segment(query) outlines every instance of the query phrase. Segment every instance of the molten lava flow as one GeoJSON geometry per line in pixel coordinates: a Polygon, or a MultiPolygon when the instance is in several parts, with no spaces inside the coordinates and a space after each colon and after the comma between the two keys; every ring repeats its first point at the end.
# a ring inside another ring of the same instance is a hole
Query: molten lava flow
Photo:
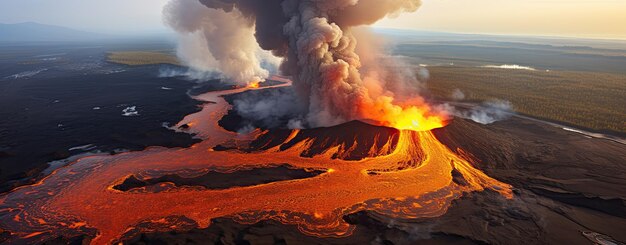
{"type": "Polygon", "coordinates": [[[428,104],[424,102],[421,98],[401,104],[394,103],[393,98],[388,96],[380,96],[375,102],[363,104],[360,109],[362,114],[366,118],[379,122],[381,125],[396,128],[402,130],[425,131],[445,127],[448,116],[441,112],[436,111],[428,104]]]}
{"type": "Polygon", "coordinates": [[[443,128],[446,124],[445,117],[441,115],[428,115],[429,107],[425,106],[423,107],[411,106],[409,107],[401,108],[397,115],[393,114],[386,117],[386,121],[390,124],[388,126],[403,130],[426,131],[438,128],[443,128]]]}
{"type": "Polygon", "coordinates": [[[260,83],[263,81],[259,79],[260,80],[255,80],[251,82],[248,83],[246,87],[250,89],[256,89],[260,88],[260,83]]]}
{"type": "MultiPolygon", "coordinates": [[[[216,145],[238,137],[235,133],[228,132],[217,126],[217,122],[230,107],[221,96],[239,90],[211,92],[197,98],[214,100],[217,104],[205,104],[203,111],[186,117],[181,123],[197,121],[189,130],[204,138],[203,142],[186,149],[155,148],[112,156],[98,156],[83,158],[67,167],[61,168],[37,184],[23,187],[0,197],[0,228],[11,233],[8,243],[37,243],[61,236],[71,237],[87,234],[94,237],[91,244],[108,244],[118,241],[126,234],[159,230],[176,230],[195,222],[201,228],[209,227],[212,218],[229,217],[241,223],[250,223],[270,219],[296,226],[305,234],[322,237],[338,237],[350,235],[355,228],[343,220],[344,215],[364,210],[372,211],[394,218],[407,219],[436,217],[445,213],[453,200],[468,192],[492,189],[509,198],[513,197],[510,186],[489,177],[439,142],[430,131],[402,130],[396,147],[388,155],[370,157],[356,162],[330,158],[339,148],[334,148],[312,158],[303,158],[299,154],[308,149],[310,141],[303,141],[285,151],[274,149],[253,153],[233,151],[212,151],[216,145]],[[325,170],[324,174],[310,178],[282,181],[252,186],[215,190],[167,185],[157,192],[147,188],[140,191],[126,192],[113,189],[131,175],[147,178],[156,178],[170,174],[186,175],[211,171],[229,172],[246,169],[274,166],[278,163],[287,163],[294,168],[325,170]]],[[[401,127],[411,128],[414,120],[420,130],[436,120],[410,114],[407,119],[394,120],[401,127]]],[[[288,139],[295,137],[296,131],[288,139]]]]}

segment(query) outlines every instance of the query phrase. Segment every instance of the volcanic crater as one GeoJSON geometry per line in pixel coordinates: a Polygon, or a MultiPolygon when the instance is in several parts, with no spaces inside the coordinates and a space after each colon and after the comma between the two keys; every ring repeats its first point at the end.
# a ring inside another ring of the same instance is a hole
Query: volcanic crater
{"type": "Polygon", "coordinates": [[[354,121],[331,127],[293,130],[283,129],[258,130],[244,136],[217,126],[218,122],[232,108],[222,96],[254,89],[274,89],[291,85],[284,83],[261,88],[238,88],[199,95],[194,99],[215,103],[205,103],[202,111],[187,116],[175,126],[187,125],[183,131],[195,134],[203,141],[188,148],[169,149],[155,147],[142,151],[109,156],[86,157],[56,171],[35,185],[21,187],[2,197],[0,208],[5,242],[14,243],[72,242],[111,243],[161,243],[198,242],[247,243],[251,242],[286,243],[350,244],[377,241],[390,244],[433,243],[512,243],[525,244],[543,241],[580,243],[598,238],[613,241],[626,240],[619,227],[626,227],[623,188],[626,175],[624,145],[613,141],[590,138],[546,124],[518,117],[488,125],[482,125],[463,119],[455,119],[448,126],[430,131],[401,130],[354,121]]]}

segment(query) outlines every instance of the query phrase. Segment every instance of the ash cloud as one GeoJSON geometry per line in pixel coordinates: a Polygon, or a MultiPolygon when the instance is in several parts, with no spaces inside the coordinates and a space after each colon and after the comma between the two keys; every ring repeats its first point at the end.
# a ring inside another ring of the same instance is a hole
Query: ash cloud
{"type": "Polygon", "coordinates": [[[237,95],[232,101],[233,107],[235,111],[243,120],[245,125],[241,130],[247,131],[251,128],[284,128],[297,129],[307,127],[303,121],[304,116],[302,113],[304,109],[302,104],[292,88],[277,89],[254,91],[237,95]]]}
{"type": "Polygon", "coordinates": [[[264,79],[269,76],[269,71],[261,64],[271,65],[277,63],[276,58],[267,51],[261,50],[254,38],[254,24],[250,19],[243,15],[237,10],[225,11],[221,9],[207,8],[197,1],[193,0],[172,0],[164,8],[164,22],[179,34],[179,42],[177,54],[182,61],[193,70],[192,74],[214,74],[218,71],[225,78],[241,84],[264,79]],[[270,61],[264,63],[264,59],[270,61]]]}
{"type": "MultiPolygon", "coordinates": [[[[268,70],[261,67],[263,60],[274,60],[267,63],[280,62],[280,73],[292,77],[299,102],[303,105],[303,123],[314,127],[335,125],[352,119],[372,119],[384,125],[394,125],[398,119],[407,114],[420,114],[420,120],[427,121],[445,117],[445,113],[429,106],[420,95],[422,88],[419,79],[428,77],[427,71],[416,72],[403,66],[393,57],[385,56],[380,48],[381,41],[371,34],[355,28],[373,23],[385,17],[393,17],[405,12],[415,12],[422,2],[417,0],[198,0],[171,0],[165,9],[166,23],[174,29],[191,39],[188,44],[184,39],[178,54],[191,66],[203,68],[214,67],[227,77],[242,82],[267,77],[268,70]]],[[[293,126],[303,126],[294,120],[293,126]]]]}

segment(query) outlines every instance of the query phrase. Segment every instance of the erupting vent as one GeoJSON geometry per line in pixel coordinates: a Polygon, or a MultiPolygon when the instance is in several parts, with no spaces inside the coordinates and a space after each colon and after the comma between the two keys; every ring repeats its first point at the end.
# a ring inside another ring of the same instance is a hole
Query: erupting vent
{"type": "Polygon", "coordinates": [[[217,102],[205,105],[203,111],[190,115],[178,124],[191,125],[187,130],[207,139],[189,149],[168,149],[158,148],[112,156],[103,156],[84,158],[56,172],[39,183],[17,189],[0,199],[0,221],[11,235],[9,243],[39,243],[57,236],[73,237],[88,234],[94,244],[109,244],[122,238],[123,234],[208,227],[213,218],[230,217],[239,222],[249,224],[268,219],[297,226],[302,232],[312,236],[327,237],[349,236],[355,229],[343,219],[344,215],[364,210],[369,210],[395,218],[404,219],[434,217],[444,214],[453,200],[468,192],[492,189],[509,198],[513,197],[510,186],[489,177],[440,143],[431,132],[394,129],[374,126],[356,121],[330,128],[290,131],[268,131],[253,140],[249,152],[237,151],[214,151],[215,146],[241,136],[219,128],[217,122],[230,107],[221,95],[243,90],[238,90],[211,92],[199,98],[217,102]],[[242,173],[248,178],[263,173],[243,183],[230,178],[242,173]],[[210,181],[219,177],[230,183],[224,186],[210,181]],[[289,167],[277,167],[276,163],[289,163],[289,167]]]}

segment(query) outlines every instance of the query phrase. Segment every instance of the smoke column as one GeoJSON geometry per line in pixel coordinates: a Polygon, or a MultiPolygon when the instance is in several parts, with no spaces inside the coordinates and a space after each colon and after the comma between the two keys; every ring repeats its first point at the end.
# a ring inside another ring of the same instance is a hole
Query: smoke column
{"type": "Polygon", "coordinates": [[[383,125],[406,129],[420,129],[425,130],[443,126],[445,117],[442,113],[434,110],[417,94],[399,93],[406,89],[398,84],[417,83],[416,78],[399,75],[388,70],[387,62],[375,58],[380,51],[370,35],[357,34],[353,27],[369,25],[387,16],[394,16],[404,12],[414,12],[420,7],[420,0],[199,0],[206,8],[198,8],[194,0],[172,0],[165,9],[167,23],[176,30],[190,33],[203,32],[207,46],[222,72],[233,79],[249,79],[254,76],[267,76],[259,69],[256,47],[270,51],[274,56],[283,58],[280,69],[283,74],[293,78],[296,91],[307,109],[306,123],[313,127],[333,125],[355,119],[370,119],[383,125]],[[239,70],[242,74],[235,76],[239,70]]]}
{"type": "Polygon", "coordinates": [[[164,13],[165,23],[180,34],[178,54],[182,61],[195,70],[204,71],[217,71],[221,73],[227,78],[242,84],[263,79],[268,77],[269,72],[261,67],[260,57],[263,52],[255,41],[254,34],[253,22],[245,17],[237,10],[226,12],[224,10],[207,8],[195,0],[181,0],[179,1],[171,1],[165,6],[164,13]]]}

